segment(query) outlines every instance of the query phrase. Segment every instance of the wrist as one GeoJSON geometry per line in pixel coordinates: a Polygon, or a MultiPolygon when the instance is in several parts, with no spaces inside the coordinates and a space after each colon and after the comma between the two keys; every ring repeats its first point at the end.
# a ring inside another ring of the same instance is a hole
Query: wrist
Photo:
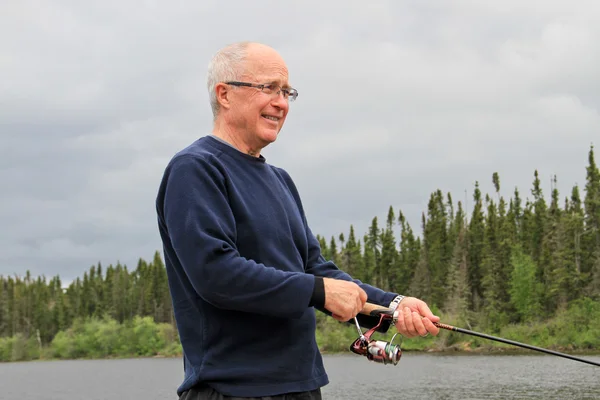
{"type": "Polygon", "coordinates": [[[406,296],[400,295],[398,295],[391,301],[388,307],[389,308],[393,311],[395,311],[398,307],[400,303],[406,296]]]}

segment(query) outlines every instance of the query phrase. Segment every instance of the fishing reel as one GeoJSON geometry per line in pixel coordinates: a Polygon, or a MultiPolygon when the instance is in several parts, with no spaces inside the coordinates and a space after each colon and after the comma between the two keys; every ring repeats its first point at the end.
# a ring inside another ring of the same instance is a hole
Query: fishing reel
{"type": "Polygon", "coordinates": [[[385,319],[390,317],[381,313],[379,323],[365,333],[363,333],[357,319],[354,318],[355,323],[360,336],[351,344],[350,349],[353,353],[367,357],[368,360],[386,365],[389,364],[397,365],[400,360],[402,353],[401,347],[397,344],[393,344],[395,338],[398,333],[394,334],[390,342],[371,339],[372,335],[380,326],[385,319]]]}

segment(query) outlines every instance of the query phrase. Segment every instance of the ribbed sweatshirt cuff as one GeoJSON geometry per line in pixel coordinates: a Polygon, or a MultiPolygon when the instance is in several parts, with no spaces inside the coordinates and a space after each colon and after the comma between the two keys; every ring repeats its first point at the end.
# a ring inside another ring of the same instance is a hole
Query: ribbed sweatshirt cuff
{"type": "Polygon", "coordinates": [[[323,308],[325,301],[325,296],[324,283],[323,278],[319,276],[315,276],[315,282],[311,299],[309,305],[309,307],[323,308]]]}

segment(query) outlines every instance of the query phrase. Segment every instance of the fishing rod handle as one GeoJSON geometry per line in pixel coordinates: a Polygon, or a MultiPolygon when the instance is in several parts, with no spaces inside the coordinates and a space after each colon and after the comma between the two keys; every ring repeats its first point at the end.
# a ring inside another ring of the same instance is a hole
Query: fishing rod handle
{"type": "Polygon", "coordinates": [[[360,314],[361,314],[369,316],[378,316],[382,314],[392,316],[393,314],[393,310],[387,307],[367,302],[366,302],[363,308],[360,312],[360,314]]]}

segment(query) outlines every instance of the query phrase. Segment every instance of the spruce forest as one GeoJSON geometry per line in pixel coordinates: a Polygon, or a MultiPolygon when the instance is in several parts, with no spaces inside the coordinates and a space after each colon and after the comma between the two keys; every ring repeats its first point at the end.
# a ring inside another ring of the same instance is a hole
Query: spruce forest
{"type": "MultiPolygon", "coordinates": [[[[496,172],[491,177],[496,193],[484,194],[475,183],[469,214],[460,201],[455,203],[450,193],[433,192],[422,215],[420,233],[408,224],[401,210],[390,207],[385,222],[374,217],[368,231],[361,238],[351,225],[349,231],[330,238],[318,237],[325,257],[356,278],[379,287],[424,299],[445,322],[483,329],[490,333],[504,332],[509,327],[543,326],[548,337],[558,325],[547,325],[560,316],[566,316],[563,325],[574,325],[579,339],[563,338],[563,348],[591,348],[600,345],[593,332],[598,332],[600,316],[600,173],[595,161],[593,145],[588,152],[585,187],[573,186],[570,193],[560,194],[555,184],[547,197],[542,191],[538,171],[533,171],[530,193],[523,194],[516,188],[509,200],[500,195],[500,177],[496,172]]],[[[101,263],[92,266],[64,289],[59,276],[33,278],[28,271],[22,276],[0,276],[0,361],[54,357],[63,358],[169,354],[177,354],[177,336],[171,307],[166,271],[158,250],[150,262],[140,259],[134,268],[119,264],[103,267],[101,263]]],[[[318,338],[324,349],[336,349],[325,336],[333,323],[351,337],[355,330],[320,315],[318,338]]],[[[344,341],[339,349],[348,349],[344,341]]]]}

